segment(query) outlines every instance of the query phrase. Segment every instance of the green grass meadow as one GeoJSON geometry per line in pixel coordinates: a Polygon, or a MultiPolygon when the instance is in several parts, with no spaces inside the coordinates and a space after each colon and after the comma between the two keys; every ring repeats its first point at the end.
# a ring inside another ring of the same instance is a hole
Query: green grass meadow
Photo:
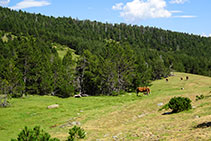
{"type": "Polygon", "coordinates": [[[85,140],[95,141],[97,139],[106,141],[115,140],[195,140],[211,140],[211,127],[195,128],[199,124],[211,122],[211,78],[202,76],[182,73],[174,73],[174,76],[168,77],[169,81],[167,83],[165,79],[154,81],[152,86],[150,87],[151,93],[149,96],[141,94],[137,97],[135,92],[113,97],[101,96],[97,97],[69,98],[65,99],[49,96],[28,96],[24,98],[12,99],[10,101],[11,106],[7,108],[0,108],[0,141],[8,141],[13,138],[17,138],[18,133],[26,126],[31,128],[37,125],[46,131],[49,132],[52,137],[56,137],[62,140],[66,140],[68,135],[68,130],[73,127],[72,122],[78,122],[82,128],[84,128],[87,133],[85,140]],[[157,111],[162,107],[157,105],[160,103],[166,104],[173,96],[180,96],[189,97],[192,101],[193,109],[175,114],[163,115],[163,113],[170,111],[157,111]],[[59,108],[53,109],[47,109],[48,106],[53,104],[59,104],[59,108]],[[201,95],[202,93],[205,97],[204,99],[196,101],[196,95],[201,95]],[[189,80],[180,80],[180,76],[184,78],[189,75],[189,80]],[[180,89],[184,87],[184,91],[180,89]]]}

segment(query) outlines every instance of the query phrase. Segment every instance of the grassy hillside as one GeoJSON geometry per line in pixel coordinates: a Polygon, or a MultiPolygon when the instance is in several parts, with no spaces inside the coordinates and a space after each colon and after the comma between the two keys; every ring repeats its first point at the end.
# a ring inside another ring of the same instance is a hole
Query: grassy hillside
{"type": "Polygon", "coordinates": [[[4,42],[8,42],[9,40],[13,40],[14,38],[18,38],[16,36],[9,32],[5,33],[0,30],[0,39],[4,42]]]}
{"type": "Polygon", "coordinates": [[[63,59],[66,54],[68,51],[68,50],[72,52],[73,59],[76,60],[79,58],[79,55],[75,54],[75,50],[67,47],[67,46],[56,43],[52,43],[53,49],[54,47],[57,51],[60,58],[63,59]]]}
{"type": "Polygon", "coordinates": [[[65,141],[68,135],[68,129],[72,127],[73,122],[80,122],[80,126],[86,130],[87,134],[86,140],[94,140],[98,139],[103,140],[116,140],[114,139],[138,140],[207,140],[211,139],[211,128],[210,124],[211,120],[211,78],[202,76],[182,73],[174,73],[174,76],[169,77],[169,81],[167,83],[164,79],[153,82],[151,88],[152,93],[148,96],[137,97],[135,93],[126,94],[116,97],[89,97],[78,99],[74,98],[62,99],[56,97],[44,96],[30,96],[20,99],[11,99],[11,107],[4,109],[0,107],[0,140],[5,141],[15,138],[24,126],[34,127],[35,125],[39,125],[53,136],[65,141]],[[173,96],[180,96],[189,97],[192,101],[193,110],[182,112],[177,114],[161,115],[164,113],[169,111],[157,111],[162,106],[157,106],[161,103],[166,104],[173,96]],[[57,109],[47,109],[47,106],[56,103],[61,106],[57,109]],[[196,101],[196,95],[200,95],[202,94],[206,97],[204,99],[196,101]],[[189,80],[180,80],[180,77],[184,77],[189,75],[189,80]],[[197,128],[193,128],[200,124],[202,124],[197,128]],[[184,91],[180,89],[184,87],[184,91]]]}

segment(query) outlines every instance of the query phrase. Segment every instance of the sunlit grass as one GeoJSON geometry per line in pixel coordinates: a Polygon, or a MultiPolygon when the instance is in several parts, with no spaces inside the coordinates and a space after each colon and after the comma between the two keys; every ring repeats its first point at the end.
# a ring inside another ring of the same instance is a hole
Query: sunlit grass
{"type": "Polygon", "coordinates": [[[16,137],[18,133],[22,130],[24,126],[32,127],[38,125],[53,136],[65,141],[68,135],[68,129],[72,127],[71,122],[75,121],[80,122],[80,126],[87,132],[87,136],[85,140],[94,140],[99,139],[111,141],[115,138],[129,140],[196,140],[200,138],[202,140],[207,140],[211,138],[211,128],[199,129],[193,129],[193,127],[204,122],[211,122],[211,92],[211,78],[202,76],[182,73],[175,73],[175,76],[169,77],[168,83],[164,79],[155,81],[150,88],[152,93],[148,96],[143,96],[137,97],[135,93],[130,93],[114,97],[102,96],[98,97],[70,98],[65,99],[49,96],[28,96],[24,98],[10,100],[11,106],[7,108],[0,108],[0,141],[6,141],[16,137]],[[192,101],[192,105],[196,108],[176,114],[164,115],[161,114],[170,111],[162,111],[158,112],[159,107],[158,103],[166,104],[173,96],[178,96],[189,97],[192,101]],[[47,109],[48,106],[53,104],[58,104],[61,106],[56,109],[47,109]],[[204,99],[196,101],[196,95],[201,95],[208,96],[204,99]],[[184,77],[188,75],[190,79],[181,81],[179,77],[184,77]],[[180,89],[184,87],[184,91],[180,89]]]}
{"type": "Polygon", "coordinates": [[[76,119],[82,117],[80,116],[86,115],[86,117],[80,122],[83,123],[88,120],[92,120],[103,114],[105,114],[111,111],[112,107],[125,104],[125,103],[129,103],[140,99],[141,98],[135,96],[135,94],[130,96],[128,95],[124,97],[123,96],[113,97],[108,97],[104,96],[100,97],[86,97],[78,99],[74,98],[63,99],[55,97],[49,96],[28,96],[24,98],[18,99],[12,99],[10,102],[11,106],[7,108],[0,108],[0,140],[8,140],[17,136],[17,135],[21,130],[24,126],[33,127],[36,125],[39,125],[47,131],[52,132],[57,132],[57,130],[61,131],[68,134],[68,127],[63,128],[58,127],[74,118],[76,119]],[[59,104],[60,107],[56,109],[47,109],[47,105],[48,106],[54,104],[59,104]],[[49,128],[54,125],[59,126],[54,129],[49,128]],[[100,114],[98,113],[103,109],[104,113],[100,114]]]}
{"type": "Polygon", "coordinates": [[[72,52],[72,54],[73,60],[77,60],[79,57],[79,55],[75,54],[75,50],[72,49],[67,46],[56,43],[54,43],[53,42],[52,47],[56,49],[60,58],[63,59],[66,54],[68,51],[68,50],[72,52]]]}

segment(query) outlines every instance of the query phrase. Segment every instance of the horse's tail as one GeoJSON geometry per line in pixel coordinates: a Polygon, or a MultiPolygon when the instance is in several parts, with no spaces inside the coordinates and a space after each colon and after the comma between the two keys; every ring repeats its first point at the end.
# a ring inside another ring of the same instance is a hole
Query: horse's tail
{"type": "Polygon", "coordinates": [[[138,87],[136,90],[137,96],[139,92],[139,91],[138,87]]]}
{"type": "Polygon", "coordinates": [[[151,94],[150,88],[146,88],[148,89],[148,93],[151,94]]]}

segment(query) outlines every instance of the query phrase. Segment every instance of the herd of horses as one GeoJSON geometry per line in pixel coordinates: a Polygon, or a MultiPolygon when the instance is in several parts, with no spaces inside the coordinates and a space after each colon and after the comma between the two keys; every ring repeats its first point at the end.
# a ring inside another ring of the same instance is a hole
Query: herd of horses
{"type": "MultiPolygon", "coordinates": [[[[137,87],[136,91],[137,95],[137,97],[139,92],[142,93],[147,94],[147,95],[151,93],[150,90],[150,88],[146,87],[137,87]]],[[[188,80],[189,78],[187,75],[185,79],[188,80]]],[[[168,80],[170,79],[166,78],[166,82],[170,81],[168,80]]],[[[183,80],[183,77],[181,77],[180,80],[183,80]]]]}
{"type": "MultiPolygon", "coordinates": [[[[138,97],[139,92],[142,93],[149,95],[151,93],[150,88],[146,87],[137,87],[136,92],[138,97]]],[[[73,96],[76,98],[85,97],[89,96],[86,94],[80,94],[73,96]]],[[[187,75],[185,79],[188,80],[189,78],[187,75]]],[[[169,80],[168,78],[165,79],[167,83],[169,80]]],[[[180,79],[181,80],[183,80],[182,76],[180,79]]],[[[183,89],[184,89],[184,88],[183,87],[183,89]]]]}

